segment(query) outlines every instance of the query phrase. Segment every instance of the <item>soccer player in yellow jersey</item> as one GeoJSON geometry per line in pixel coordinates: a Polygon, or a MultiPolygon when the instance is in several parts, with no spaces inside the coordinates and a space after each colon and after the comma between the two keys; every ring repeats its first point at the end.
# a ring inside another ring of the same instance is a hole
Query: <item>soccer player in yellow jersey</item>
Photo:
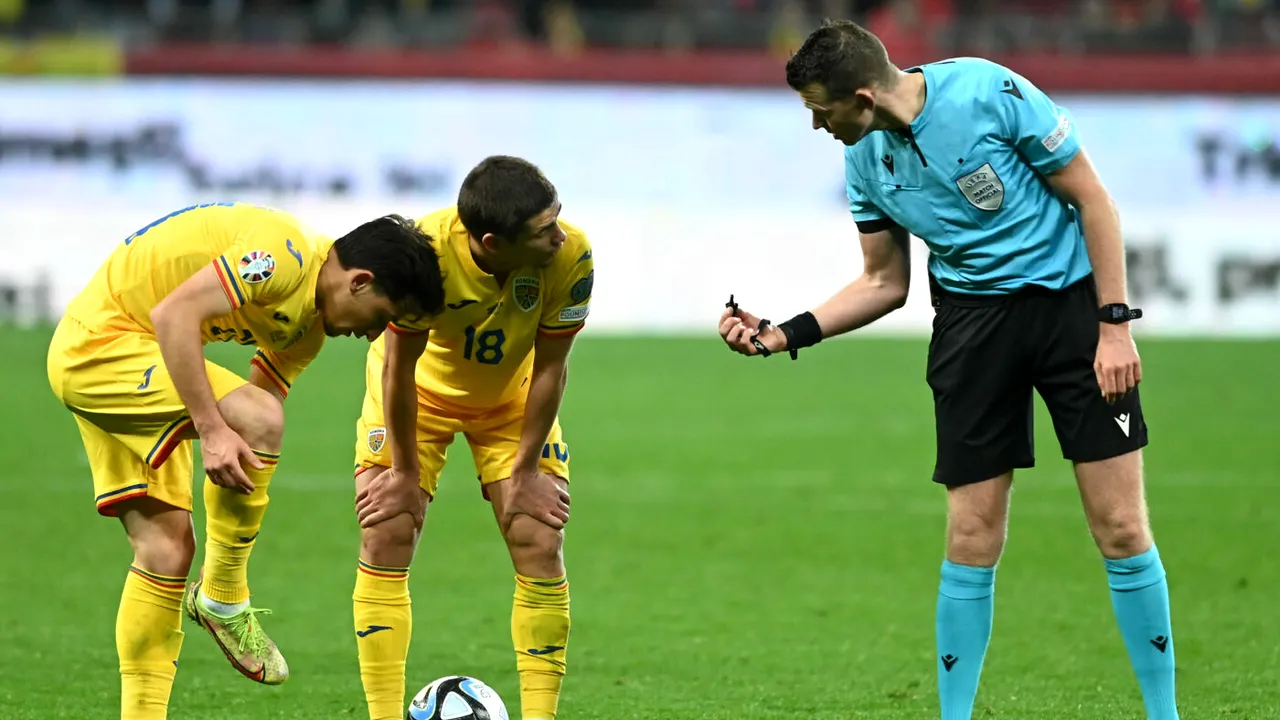
{"type": "Polygon", "coordinates": [[[441,310],[444,295],[438,259],[428,239],[414,223],[394,215],[367,222],[336,241],[314,234],[286,212],[246,204],[210,203],[175,211],[138,230],[114,250],[85,289],[69,303],[52,339],[46,367],[53,391],[75,416],[90,463],[99,514],[118,517],[135,551],[116,619],[116,639],[122,683],[122,720],[164,719],[182,641],[182,609],[211,634],[236,669],[257,682],[276,685],[287,679],[288,666],[250,607],[246,565],[268,503],[267,492],[283,440],[283,401],[293,381],[315,356],[327,336],[353,335],[375,339],[391,321],[441,310]],[[201,577],[183,594],[196,546],[192,522],[193,445],[201,439],[207,528],[206,556],[201,577]],[[247,380],[203,358],[203,344],[220,340],[258,346],[247,380]]]}
{"type": "Polygon", "coordinates": [[[481,162],[463,181],[456,205],[421,218],[422,229],[436,240],[445,279],[446,310],[426,323],[397,322],[368,352],[364,408],[357,425],[356,458],[357,513],[363,532],[354,592],[354,621],[362,679],[371,720],[397,720],[404,717],[405,671],[411,628],[408,569],[450,445],[459,432],[467,437],[483,494],[490,502],[516,573],[511,629],[520,679],[522,716],[526,720],[555,720],[570,628],[569,591],[562,555],[563,527],[568,518],[569,449],[557,424],[570,349],[588,314],[594,276],[591,248],[583,231],[558,219],[561,207],[554,187],[534,165],[517,158],[496,155],[481,162]]]}

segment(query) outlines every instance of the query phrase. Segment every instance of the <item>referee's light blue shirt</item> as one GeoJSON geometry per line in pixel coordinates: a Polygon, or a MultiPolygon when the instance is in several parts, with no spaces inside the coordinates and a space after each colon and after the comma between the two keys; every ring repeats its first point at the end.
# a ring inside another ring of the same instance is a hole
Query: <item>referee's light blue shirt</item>
{"type": "Polygon", "coordinates": [[[1001,294],[1033,284],[1060,290],[1092,272],[1077,211],[1053,192],[1043,176],[1063,167],[1080,152],[1079,136],[1071,116],[1026,79],[999,64],[976,58],[958,58],[909,69],[924,74],[927,92],[923,110],[906,131],[877,131],[845,150],[846,184],[851,213],[863,230],[892,221],[923,240],[931,251],[929,270],[944,289],[967,294],[1001,294]]]}

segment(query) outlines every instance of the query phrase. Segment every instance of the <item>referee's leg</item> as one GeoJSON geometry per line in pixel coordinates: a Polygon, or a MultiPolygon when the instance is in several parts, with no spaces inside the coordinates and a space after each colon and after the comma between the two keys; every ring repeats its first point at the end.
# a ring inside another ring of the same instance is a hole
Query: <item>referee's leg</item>
{"type": "Polygon", "coordinates": [[[1013,469],[1033,465],[1031,437],[1031,383],[1004,306],[974,308],[946,306],[939,309],[929,353],[928,380],[934,394],[937,438],[935,481],[947,487],[948,509],[946,548],[937,595],[936,620],[938,690],[943,720],[970,720],[993,622],[995,569],[1005,543],[1013,469]]]}
{"type": "Polygon", "coordinates": [[[1045,365],[1038,369],[1037,385],[1050,411],[1064,456],[1073,462],[1088,526],[1102,555],[1116,619],[1142,693],[1149,720],[1177,720],[1174,648],[1168,588],[1165,571],[1151,531],[1144,493],[1142,449],[1147,443],[1147,429],[1137,389],[1113,405],[1103,400],[1093,369],[1098,333],[1093,296],[1084,290],[1062,299],[1064,306],[1053,314],[1062,320],[1048,347],[1045,365]]]}

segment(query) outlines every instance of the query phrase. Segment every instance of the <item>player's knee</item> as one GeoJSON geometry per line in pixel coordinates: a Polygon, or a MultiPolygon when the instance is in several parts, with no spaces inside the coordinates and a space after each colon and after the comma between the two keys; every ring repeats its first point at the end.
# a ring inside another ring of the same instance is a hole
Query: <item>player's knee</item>
{"type": "Polygon", "coordinates": [[[157,574],[175,577],[187,577],[192,564],[196,547],[196,538],[188,517],[187,523],[161,523],[131,534],[130,541],[134,551],[136,563],[146,570],[157,574]]]}
{"type": "Polygon", "coordinates": [[[362,530],[361,541],[362,557],[373,564],[394,567],[405,567],[411,561],[417,538],[421,530],[421,525],[413,515],[402,514],[362,530]]]}
{"type": "Polygon", "coordinates": [[[515,517],[505,531],[504,536],[512,556],[518,565],[525,563],[541,564],[558,562],[561,556],[563,544],[563,532],[553,528],[527,515],[520,515],[515,517]]]}
{"type": "Polygon", "coordinates": [[[282,404],[277,397],[262,389],[252,385],[245,385],[225,397],[219,404],[219,408],[229,426],[234,429],[252,448],[269,452],[276,452],[281,448],[284,431],[284,412],[282,404]]]}

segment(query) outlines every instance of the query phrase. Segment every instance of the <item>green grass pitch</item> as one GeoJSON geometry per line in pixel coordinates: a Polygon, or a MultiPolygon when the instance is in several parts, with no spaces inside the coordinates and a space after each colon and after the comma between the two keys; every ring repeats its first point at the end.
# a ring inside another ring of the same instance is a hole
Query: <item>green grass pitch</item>
{"type": "MultiPolygon", "coordinates": [[[[562,720],[617,719],[936,718],[933,611],[944,524],[944,493],[930,482],[933,431],[923,340],[862,339],[824,344],[797,361],[742,359],[709,339],[642,339],[586,335],[575,351],[562,420],[573,457],[573,516],[566,546],[574,613],[562,720]]],[[[1145,405],[1154,442],[1147,452],[1148,492],[1157,537],[1170,577],[1183,718],[1280,718],[1280,448],[1280,342],[1159,342],[1143,341],[1145,405]]],[[[0,486],[0,520],[6,547],[0,558],[0,717],[10,720],[119,717],[112,627],[130,552],[116,521],[96,517],[89,476],[73,421],[52,397],[43,370],[48,331],[0,331],[6,378],[0,385],[6,479],[0,486]]],[[[206,636],[189,624],[171,707],[174,719],[364,718],[349,604],[358,548],[350,481],[355,420],[362,396],[362,343],[333,341],[290,397],[284,454],[250,573],[256,603],[276,611],[265,622],[290,662],[294,677],[280,689],[257,686],[235,674],[206,636]]],[[[1073,483],[1041,407],[1038,418],[1039,468],[1021,474],[1014,495],[1009,548],[998,572],[995,629],[975,716],[1001,718],[1141,719],[1141,701],[1112,615],[1103,567],[1086,531],[1073,483]]],[[[411,576],[415,616],[410,692],[441,674],[473,674],[494,685],[515,712],[519,699],[508,630],[513,575],[463,442],[457,442],[411,576]]],[[[212,354],[244,369],[247,355],[239,348],[217,347],[212,354]]]]}

